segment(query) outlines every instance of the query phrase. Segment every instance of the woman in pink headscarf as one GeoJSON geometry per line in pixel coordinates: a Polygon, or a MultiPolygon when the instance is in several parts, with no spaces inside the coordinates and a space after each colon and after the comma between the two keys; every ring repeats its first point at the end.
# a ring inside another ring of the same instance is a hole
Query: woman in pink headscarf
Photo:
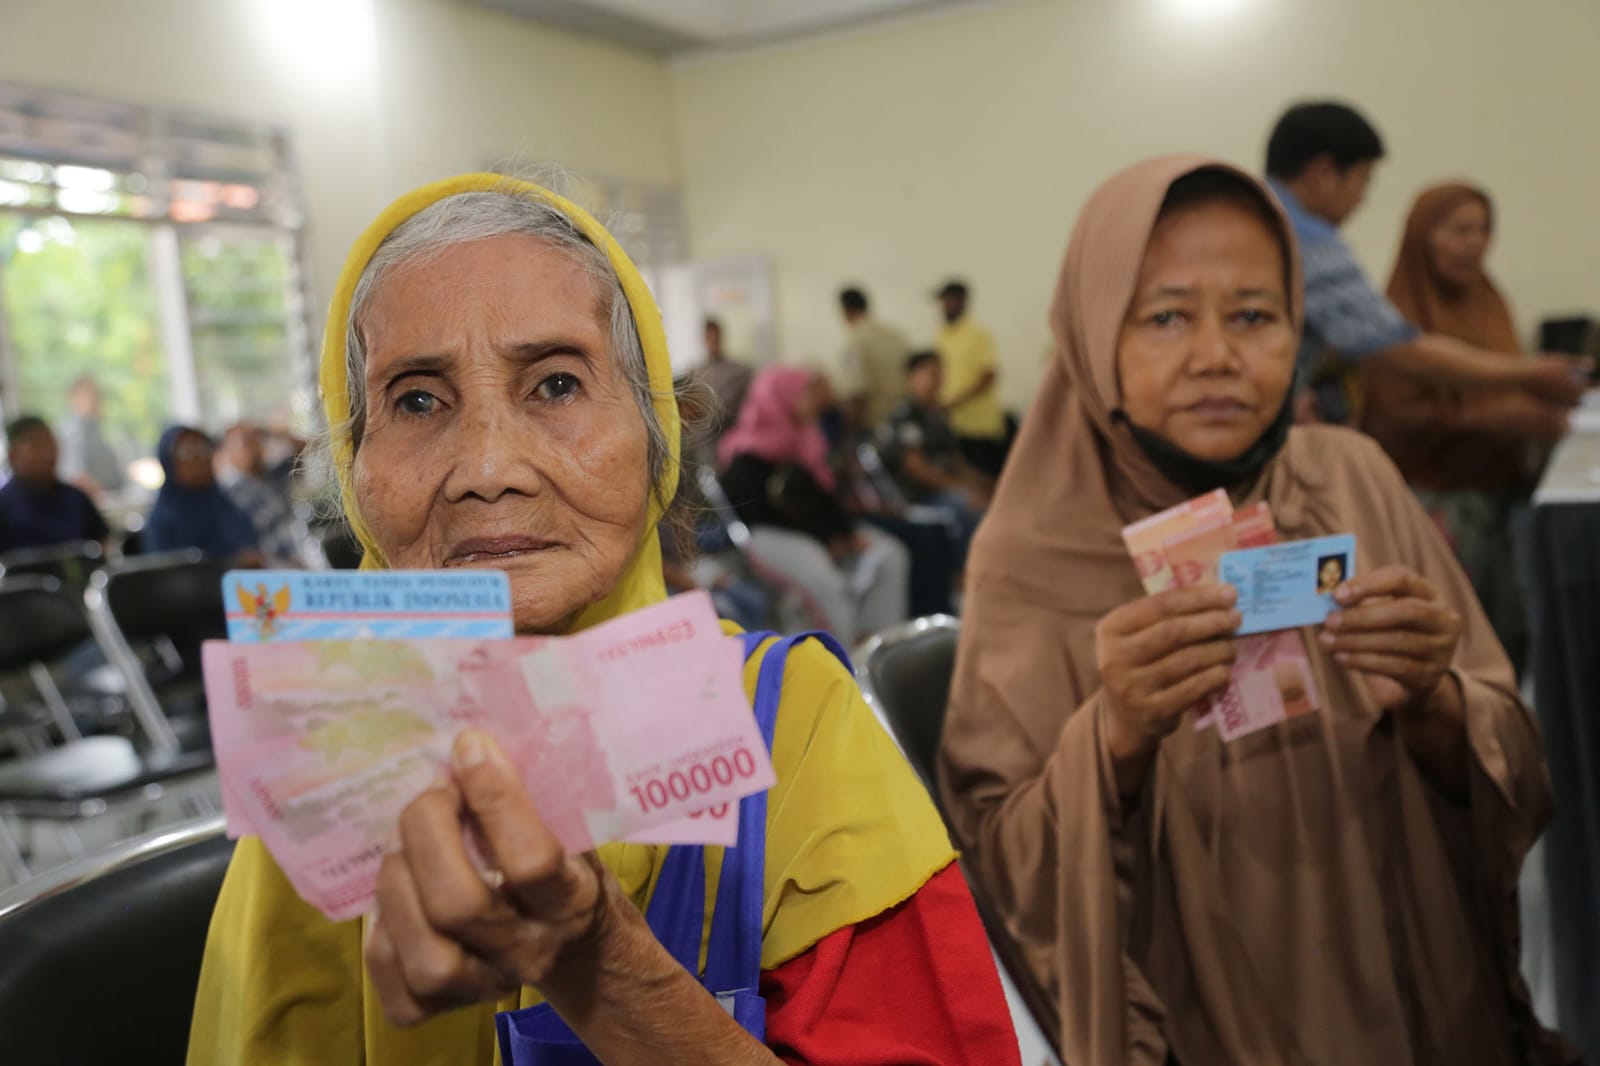
{"type": "Polygon", "coordinates": [[[816,624],[822,624],[847,643],[903,620],[907,614],[910,557],[904,545],[885,533],[854,521],[841,501],[837,479],[828,464],[828,446],[817,421],[826,399],[826,382],[817,374],[800,368],[774,367],[759,372],[753,380],[735,422],[718,443],[719,479],[739,517],[751,530],[748,554],[758,573],[804,603],[816,624]]]}

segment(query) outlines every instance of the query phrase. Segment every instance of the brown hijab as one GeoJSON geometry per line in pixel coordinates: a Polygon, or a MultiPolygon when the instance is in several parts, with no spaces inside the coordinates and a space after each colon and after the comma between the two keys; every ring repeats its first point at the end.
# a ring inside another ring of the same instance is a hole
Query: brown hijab
{"type": "MultiPolygon", "coordinates": [[[[1304,310],[1299,258],[1292,230],[1276,201],[1255,178],[1228,165],[1198,156],[1169,156],[1138,163],[1099,188],[1080,213],[1057,284],[1050,318],[1057,349],[1017,441],[983,528],[987,550],[977,552],[971,566],[976,577],[992,570],[1034,579],[1043,588],[1070,581],[1083,608],[1099,615],[1139,592],[1121,579],[1127,558],[1119,533],[1124,524],[1184,501],[1186,492],[1165,478],[1114,414],[1122,404],[1115,357],[1119,331],[1136,286],[1145,248],[1168,189],[1178,179],[1199,170],[1215,170],[1235,176],[1270,205],[1285,249],[1290,315],[1298,331],[1304,310]],[[1083,580],[1092,571],[1098,580],[1083,580]]],[[[1299,513],[1298,495],[1286,484],[1272,505],[1299,513]]],[[[1264,484],[1244,486],[1245,495],[1260,495],[1264,484]]]]}
{"type": "Polygon", "coordinates": [[[1297,429],[1262,470],[1230,488],[1236,505],[1265,498],[1285,540],[1348,531],[1357,536],[1359,568],[1403,562],[1434,582],[1466,620],[1455,669],[1463,690],[1474,759],[1468,804],[1457,807],[1426,780],[1362,684],[1307,642],[1325,710],[1222,745],[1215,731],[1181,727],[1164,741],[1136,805],[1118,798],[1104,744],[1093,629],[1104,613],[1143,594],[1119,529],[1183,499],[1117,421],[1116,341],[1163,198],[1177,178],[1210,167],[1235,176],[1272,208],[1286,253],[1294,320],[1302,308],[1296,248],[1289,225],[1262,183],[1224,164],[1192,156],[1142,162],[1110,180],[1085,204],[1070,242],[1051,314],[1058,347],[973,549],[963,629],[939,765],[942,793],[970,872],[1001,914],[1057,1014],[1059,1047],[1070,1064],[1163,1064],[1170,1052],[1186,1065],[1350,1062],[1490,1064],[1561,1061],[1533,1020],[1517,970],[1515,884],[1522,857],[1549,813],[1549,790],[1535,726],[1518,700],[1509,667],[1451,555],[1392,467],[1366,438],[1341,428],[1297,429]]]}
{"type": "MultiPolygon", "coordinates": [[[[1431,490],[1508,490],[1527,477],[1529,466],[1523,454],[1502,435],[1491,435],[1497,398],[1493,391],[1426,385],[1387,370],[1373,369],[1364,373],[1363,428],[1381,443],[1413,486],[1431,490]]],[[[1438,274],[1431,247],[1432,232],[1457,206],[1472,199],[1484,203],[1493,225],[1493,203],[1483,190],[1465,183],[1442,183],[1423,190],[1412,206],[1388,286],[1388,297],[1408,320],[1426,332],[1441,334],[1514,359],[1523,353],[1510,308],[1492,280],[1484,273],[1466,288],[1449,283],[1438,274]]]]}
{"type": "Polygon", "coordinates": [[[1405,317],[1424,331],[1446,335],[1493,352],[1516,354],[1522,351],[1509,307],[1491,279],[1484,273],[1464,289],[1441,279],[1435,266],[1430,245],[1432,232],[1456,207],[1469,200],[1480,200],[1488,210],[1493,228],[1493,204],[1485,191],[1465,183],[1444,183],[1427,188],[1418,196],[1410,211],[1400,249],[1388,285],[1388,296],[1405,317]]]}

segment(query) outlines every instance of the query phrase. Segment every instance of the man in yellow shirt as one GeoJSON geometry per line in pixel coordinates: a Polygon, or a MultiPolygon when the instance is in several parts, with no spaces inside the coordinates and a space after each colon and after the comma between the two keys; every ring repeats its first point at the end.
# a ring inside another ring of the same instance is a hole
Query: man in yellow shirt
{"type": "Polygon", "coordinates": [[[839,299],[849,338],[841,363],[839,391],[847,400],[852,423],[868,435],[881,426],[902,396],[906,362],[912,350],[902,334],[872,317],[866,293],[852,286],[841,291],[839,299]]]}
{"type": "Polygon", "coordinates": [[[998,395],[998,363],[993,335],[968,315],[969,289],[963,281],[950,280],[936,292],[945,320],[936,342],[943,366],[944,382],[940,398],[969,463],[986,474],[997,477],[1004,460],[1007,428],[998,395]]]}

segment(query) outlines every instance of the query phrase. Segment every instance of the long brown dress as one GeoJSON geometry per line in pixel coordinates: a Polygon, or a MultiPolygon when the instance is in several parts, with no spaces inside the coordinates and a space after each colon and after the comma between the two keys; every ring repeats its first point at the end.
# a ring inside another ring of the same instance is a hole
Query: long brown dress
{"type": "MultiPolygon", "coordinates": [[[[1358,569],[1404,563],[1432,581],[1466,621],[1453,672],[1463,688],[1471,763],[1469,797],[1458,805],[1433,785],[1357,679],[1307,641],[1325,709],[1223,745],[1216,732],[1182,725],[1164,741],[1136,804],[1118,797],[1104,740],[1093,628],[1106,612],[1143,594],[1118,530],[1182,499],[1110,416],[1118,402],[1114,345],[1161,202],[1173,180],[1200,167],[1230,168],[1198,158],[1164,158],[1136,166],[1105,185],[1083,210],[1066,257],[1051,317],[1059,346],[977,542],[940,766],[942,788],[968,861],[1057,1006],[1060,1042],[1068,1064],[1235,1064],[1498,1064],[1570,1061],[1569,1053],[1536,1025],[1518,969],[1517,873],[1550,812],[1551,793],[1535,723],[1518,698],[1508,665],[1451,554],[1382,451],[1361,435],[1337,428],[1295,429],[1274,460],[1233,494],[1236,505],[1266,498],[1285,540],[1348,531],[1358,539],[1358,569]]],[[[1297,257],[1289,227],[1278,218],[1290,264],[1297,257]]],[[[1291,265],[1295,315],[1300,313],[1298,270],[1291,265]]]]}

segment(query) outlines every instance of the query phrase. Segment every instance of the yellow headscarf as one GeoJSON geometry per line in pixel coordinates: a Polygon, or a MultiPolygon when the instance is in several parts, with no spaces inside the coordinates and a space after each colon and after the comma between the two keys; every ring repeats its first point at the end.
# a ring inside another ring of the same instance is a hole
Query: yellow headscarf
{"type": "MultiPolygon", "coordinates": [[[[768,970],[802,953],[827,935],[885,911],[908,898],[955,857],[941,822],[922,787],[868,710],[853,679],[822,646],[809,641],[794,650],[787,666],[772,753],[778,782],[769,793],[762,966],[768,970]]],[[[495,1003],[457,1010],[404,1032],[388,1025],[363,970],[360,921],[331,923],[299,898],[256,838],[239,842],[213,917],[197,996],[189,1059],[193,1066],[309,1062],[395,1066],[496,1061],[493,1013],[539,1003],[532,988],[495,1003]]],[[[558,209],[611,260],[630,306],[645,355],[655,410],[671,445],[663,490],[653,494],[644,539],[612,593],[580,614],[579,629],[665,598],[656,525],[679,476],[679,420],[660,312],[636,268],[606,230],[583,210],[540,186],[492,174],[469,174],[425,186],[398,199],[356,240],[339,279],[325,329],[320,384],[345,511],[365,551],[363,568],[383,566],[373,540],[353,502],[351,440],[336,433],[349,417],[345,338],[351,303],[359,279],[382,242],[401,224],[438,200],[466,192],[491,191],[536,198],[558,209]]],[[[612,844],[599,852],[635,906],[646,907],[668,849],[657,846],[612,844]]],[[[706,848],[705,935],[714,910],[722,850],[706,848]]],[[[746,665],[745,689],[754,698],[760,655],[746,665]]]]}
{"type": "Polygon", "coordinates": [[[352,481],[354,450],[346,427],[351,411],[346,355],[347,328],[356,287],[377,249],[397,228],[428,207],[448,197],[471,192],[495,192],[539,200],[561,213],[592,243],[606,254],[630,306],[646,363],[655,412],[670,446],[661,484],[653,487],[644,541],[610,594],[584,611],[575,627],[581,629],[661,600],[666,597],[656,528],[662,516],[661,500],[671,500],[679,478],[680,422],[662,319],[646,283],[629,257],[604,227],[580,207],[541,186],[489,172],[461,175],[424,186],[397,199],[364,230],[347,255],[331,304],[324,331],[319,383],[325,415],[333,431],[332,450],[344,511],[364,552],[362,569],[382,568],[381,556],[356,504],[352,481]]]}

